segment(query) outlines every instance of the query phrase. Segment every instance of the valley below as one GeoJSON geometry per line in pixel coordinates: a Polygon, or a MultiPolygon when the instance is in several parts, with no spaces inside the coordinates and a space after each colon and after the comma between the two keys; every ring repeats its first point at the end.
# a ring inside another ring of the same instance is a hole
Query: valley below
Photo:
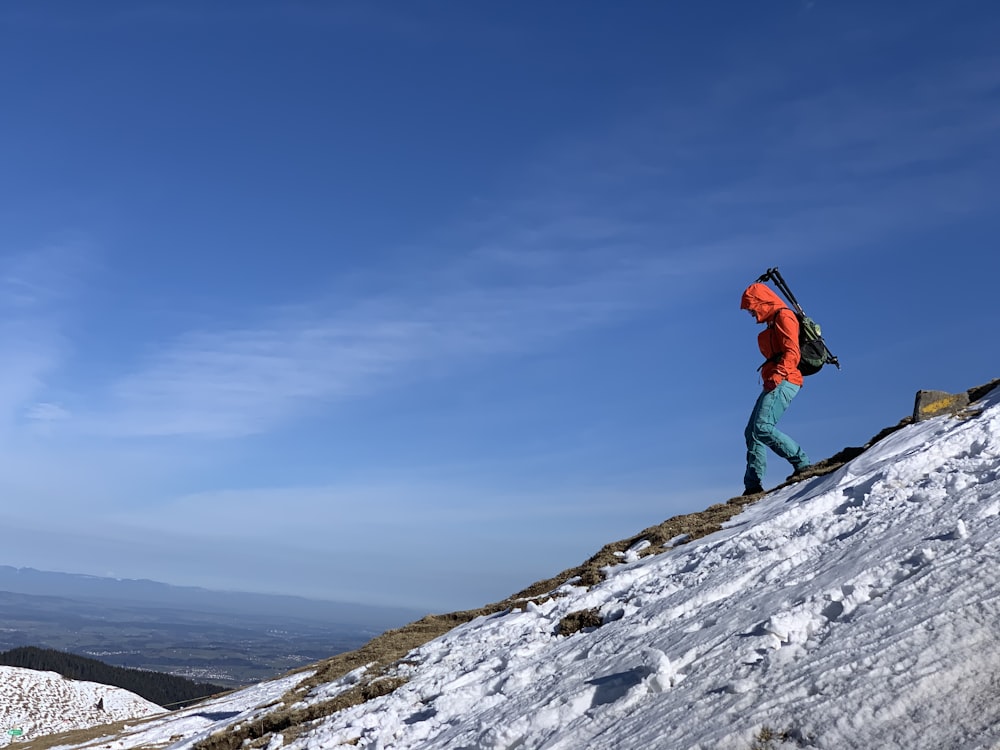
{"type": "Polygon", "coordinates": [[[150,583],[139,595],[134,581],[118,587],[110,580],[89,578],[74,582],[72,575],[34,573],[33,578],[69,584],[40,586],[34,588],[58,592],[51,595],[0,590],[0,653],[25,646],[62,651],[94,659],[115,666],[160,672],[230,688],[267,679],[342,652],[356,649],[380,633],[421,616],[420,612],[371,608],[278,596],[222,594],[150,583]]]}

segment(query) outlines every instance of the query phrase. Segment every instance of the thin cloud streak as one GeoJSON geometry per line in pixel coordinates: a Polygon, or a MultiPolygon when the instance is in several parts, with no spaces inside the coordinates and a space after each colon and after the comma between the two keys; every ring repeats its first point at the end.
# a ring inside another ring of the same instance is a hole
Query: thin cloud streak
{"type": "Polygon", "coordinates": [[[76,300],[91,261],[88,251],[80,247],[65,245],[53,245],[38,250],[13,252],[0,257],[0,359],[4,363],[0,376],[0,443],[17,444],[22,439],[21,428],[25,422],[31,423],[44,413],[54,415],[61,407],[51,404],[41,410],[35,401],[49,391],[50,383],[64,363],[70,347],[64,324],[68,310],[76,300]]]}
{"type": "MultiPolygon", "coordinates": [[[[451,281],[446,289],[400,299],[359,304],[352,310],[328,313],[317,303],[312,310],[299,310],[291,317],[276,310],[273,324],[255,329],[208,331],[183,335],[114,385],[107,411],[84,418],[78,429],[108,436],[183,436],[223,438],[261,433],[319,403],[327,405],[420,378],[429,373],[449,372],[477,359],[529,351],[553,339],[618,320],[657,302],[658,280],[676,271],[655,258],[633,261],[623,266],[593,269],[571,283],[524,283],[488,287],[472,282],[461,284],[451,281]]],[[[429,286],[442,283],[428,275],[429,286]]]]}

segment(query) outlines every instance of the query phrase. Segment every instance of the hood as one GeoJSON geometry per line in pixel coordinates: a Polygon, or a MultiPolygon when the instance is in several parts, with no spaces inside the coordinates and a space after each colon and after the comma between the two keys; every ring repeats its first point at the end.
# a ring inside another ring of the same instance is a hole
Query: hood
{"type": "Polygon", "coordinates": [[[751,310],[759,323],[770,319],[777,311],[787,306],[779,296],[769,287],[759,282],[750,285],[744,292],[741,301],[740,309],[751,310]]]}

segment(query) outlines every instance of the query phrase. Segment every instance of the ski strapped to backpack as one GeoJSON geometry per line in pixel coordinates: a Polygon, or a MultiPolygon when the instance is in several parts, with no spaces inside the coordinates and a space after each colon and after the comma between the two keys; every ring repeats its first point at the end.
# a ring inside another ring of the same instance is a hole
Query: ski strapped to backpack
{"type": "Polygon", "coordinates": [[[820,325],[807,316],[776,267],[768,269],[766,273],[756,280],[760,283],[771,281],[790,303],[799,322],[799,337],[800,359],[798,368],[803,376],[815,374],[826,364],[833,364],[840,370],[840,364],[836,356],[831,353],[823,340],[820,325]]]}

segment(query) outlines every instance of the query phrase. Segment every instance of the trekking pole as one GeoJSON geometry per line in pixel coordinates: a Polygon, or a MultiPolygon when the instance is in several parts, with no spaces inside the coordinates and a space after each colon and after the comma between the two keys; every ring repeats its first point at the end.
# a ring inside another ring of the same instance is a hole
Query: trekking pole
{"type": "Polygon", "coordinates": [[[773,281],[775,285],[792,305],[799,314],[805,315],[804,311],[785,281],[781,275],[777,267],[770,268],[757,280],[758,282],[773,281]]]}

